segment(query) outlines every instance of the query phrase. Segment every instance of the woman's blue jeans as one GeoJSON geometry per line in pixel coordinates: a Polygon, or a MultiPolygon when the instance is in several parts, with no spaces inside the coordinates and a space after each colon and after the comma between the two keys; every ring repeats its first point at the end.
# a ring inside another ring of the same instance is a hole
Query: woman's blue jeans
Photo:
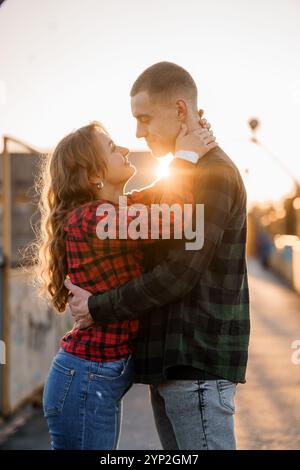
{"type": "Polygon", "coordinates": [[[69,449],[111,450],[117,448],[119,440],[122,412],[122,398],[133,384],[134,370],[133,358],[131,354],[119,360],[111,362],[95,362],[82,359],[60,349],[54,358],[44,387],[43,402],[44,415],[47,420],[51,441],[52,450],[69,449]]]}

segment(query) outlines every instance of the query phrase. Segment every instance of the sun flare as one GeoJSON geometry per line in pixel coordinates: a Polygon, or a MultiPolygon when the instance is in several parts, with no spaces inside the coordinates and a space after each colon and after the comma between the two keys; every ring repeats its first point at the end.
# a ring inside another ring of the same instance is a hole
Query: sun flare
{"type": "Polygon", "coordinates": [[[156,175],[158,179],[160,179],[168,177],[169,173],[169,166],[173,158],[172,154],[168,154],[167,156],[161,157],[157,159],[159,165],[156,171],[156,175]]]}

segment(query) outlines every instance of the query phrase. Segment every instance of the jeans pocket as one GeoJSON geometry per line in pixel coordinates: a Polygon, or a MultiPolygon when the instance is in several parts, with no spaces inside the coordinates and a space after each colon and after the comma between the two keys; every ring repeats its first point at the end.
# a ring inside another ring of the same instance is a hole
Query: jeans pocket
{"type": "Polygon", "coordinates": [[[131,358],[131,354],[127,356],[118,360],[109,362],[103,362],[101,366],[99,373],[95,374],[93,374],[93,376],[96,380],[99,379],[105,379],[112,380],[117,379],[124,375],[125,372],[129,362],[131,358]]]}
{"type": "Polygon", "coordinates": [[[43,396],[43,406],[44,416],[46,417],[58,415],[62,412],[73,378],[75,374],[75,369],[66,368],[55,359],[54,360],[51,366],[44,389],[43,396]]]}
{"type": "Polygon", "coordinates": [[[228,380],[217,380],[217,384],[220,403],[222,407],[224,410],[233,414],[235,413],[235,400],[236,388],[236,384],[228,380]]]}

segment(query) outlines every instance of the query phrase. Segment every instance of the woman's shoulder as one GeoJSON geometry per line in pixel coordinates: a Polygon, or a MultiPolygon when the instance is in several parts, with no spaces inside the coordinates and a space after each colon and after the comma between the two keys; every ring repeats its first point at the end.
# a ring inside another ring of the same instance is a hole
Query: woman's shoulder
{"type": "Polygon", "coordinates": [[[72,225],[76,224],[81,221],[83,214],[86,209],[86,206],[88,206],[88,204],[84,204],[84,205],[73,208],[68,212],[66,216],[65,225],[72,225]]]}
{"type": "Polygon", "coordinates": [[[90,219],[94,215],[96,215],[97,208],[102,204],[106,204],[108,201],[100,199],[90,201],[84,204],[74,208],[69,211],[66,216],[65,225],[65,230],[67,230],[69,226],[74,226],[81,225],[84,219],[90,219]]]}
{"type": "Polygon", "coordinates": [[[69,226],[81,224],[82,220],[86,214],[90,212],[90,211],[95,205],[95,201],[91,201],[86,203],[71,209],[71,210],[67,212],[65,222],[65,229],[69,226]]]}

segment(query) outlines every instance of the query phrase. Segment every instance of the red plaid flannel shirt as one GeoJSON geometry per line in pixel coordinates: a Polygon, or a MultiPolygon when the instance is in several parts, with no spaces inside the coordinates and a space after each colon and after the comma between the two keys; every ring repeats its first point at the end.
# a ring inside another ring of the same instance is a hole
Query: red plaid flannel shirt
{"type": "MultiPolygon", "coordinates": [[[[102,204],[111,204],[115,210],[114,219],[118,233],[121,215],[119,205],[105,200],[95,200],[73,210],[69,213],[65,225],[68,272],[71,282],[93,294],[101,293],[125,283],[131,279],[140,276],[143,271],[143,247],[158,242],[170,231],[170,238],[174,236],[174,231],[180,222],[180,230],[183,222],[171,214],[170,225],[164,226],[160,216],[159,231],[159,239],[151,239],[151,204],[160,204],[164,203],[171,205],[178,202],[183,208],[183,204],[193,203],[193,193],[192,189],[193,179],[189,174],[183,175],[185,170],[189,173],[193,164],[176,159],[172,163],[170,177],[156,182],[152,185],[140,191],[136,191],[126,194],[128,207],[134,204],[142,204],[147,206],[149,217],[141,222],[148,233],[148,239],[116,239],[108,238],[101,240],[97,235],[96,229],[99,222],[108,216],[97,215],[97,208],[102,204]]],[[[101,326],[93,325],[84,329],[74,328],[61,339],[60,346],[67,352],[91,361],[105,362],[117,360],[133,351],[137,338],[139,326],[138,320],[130,320],[101,326]]],[[[126,220],[125,227],[129,225],[136,217],[128,216],[126,220]]]]}

